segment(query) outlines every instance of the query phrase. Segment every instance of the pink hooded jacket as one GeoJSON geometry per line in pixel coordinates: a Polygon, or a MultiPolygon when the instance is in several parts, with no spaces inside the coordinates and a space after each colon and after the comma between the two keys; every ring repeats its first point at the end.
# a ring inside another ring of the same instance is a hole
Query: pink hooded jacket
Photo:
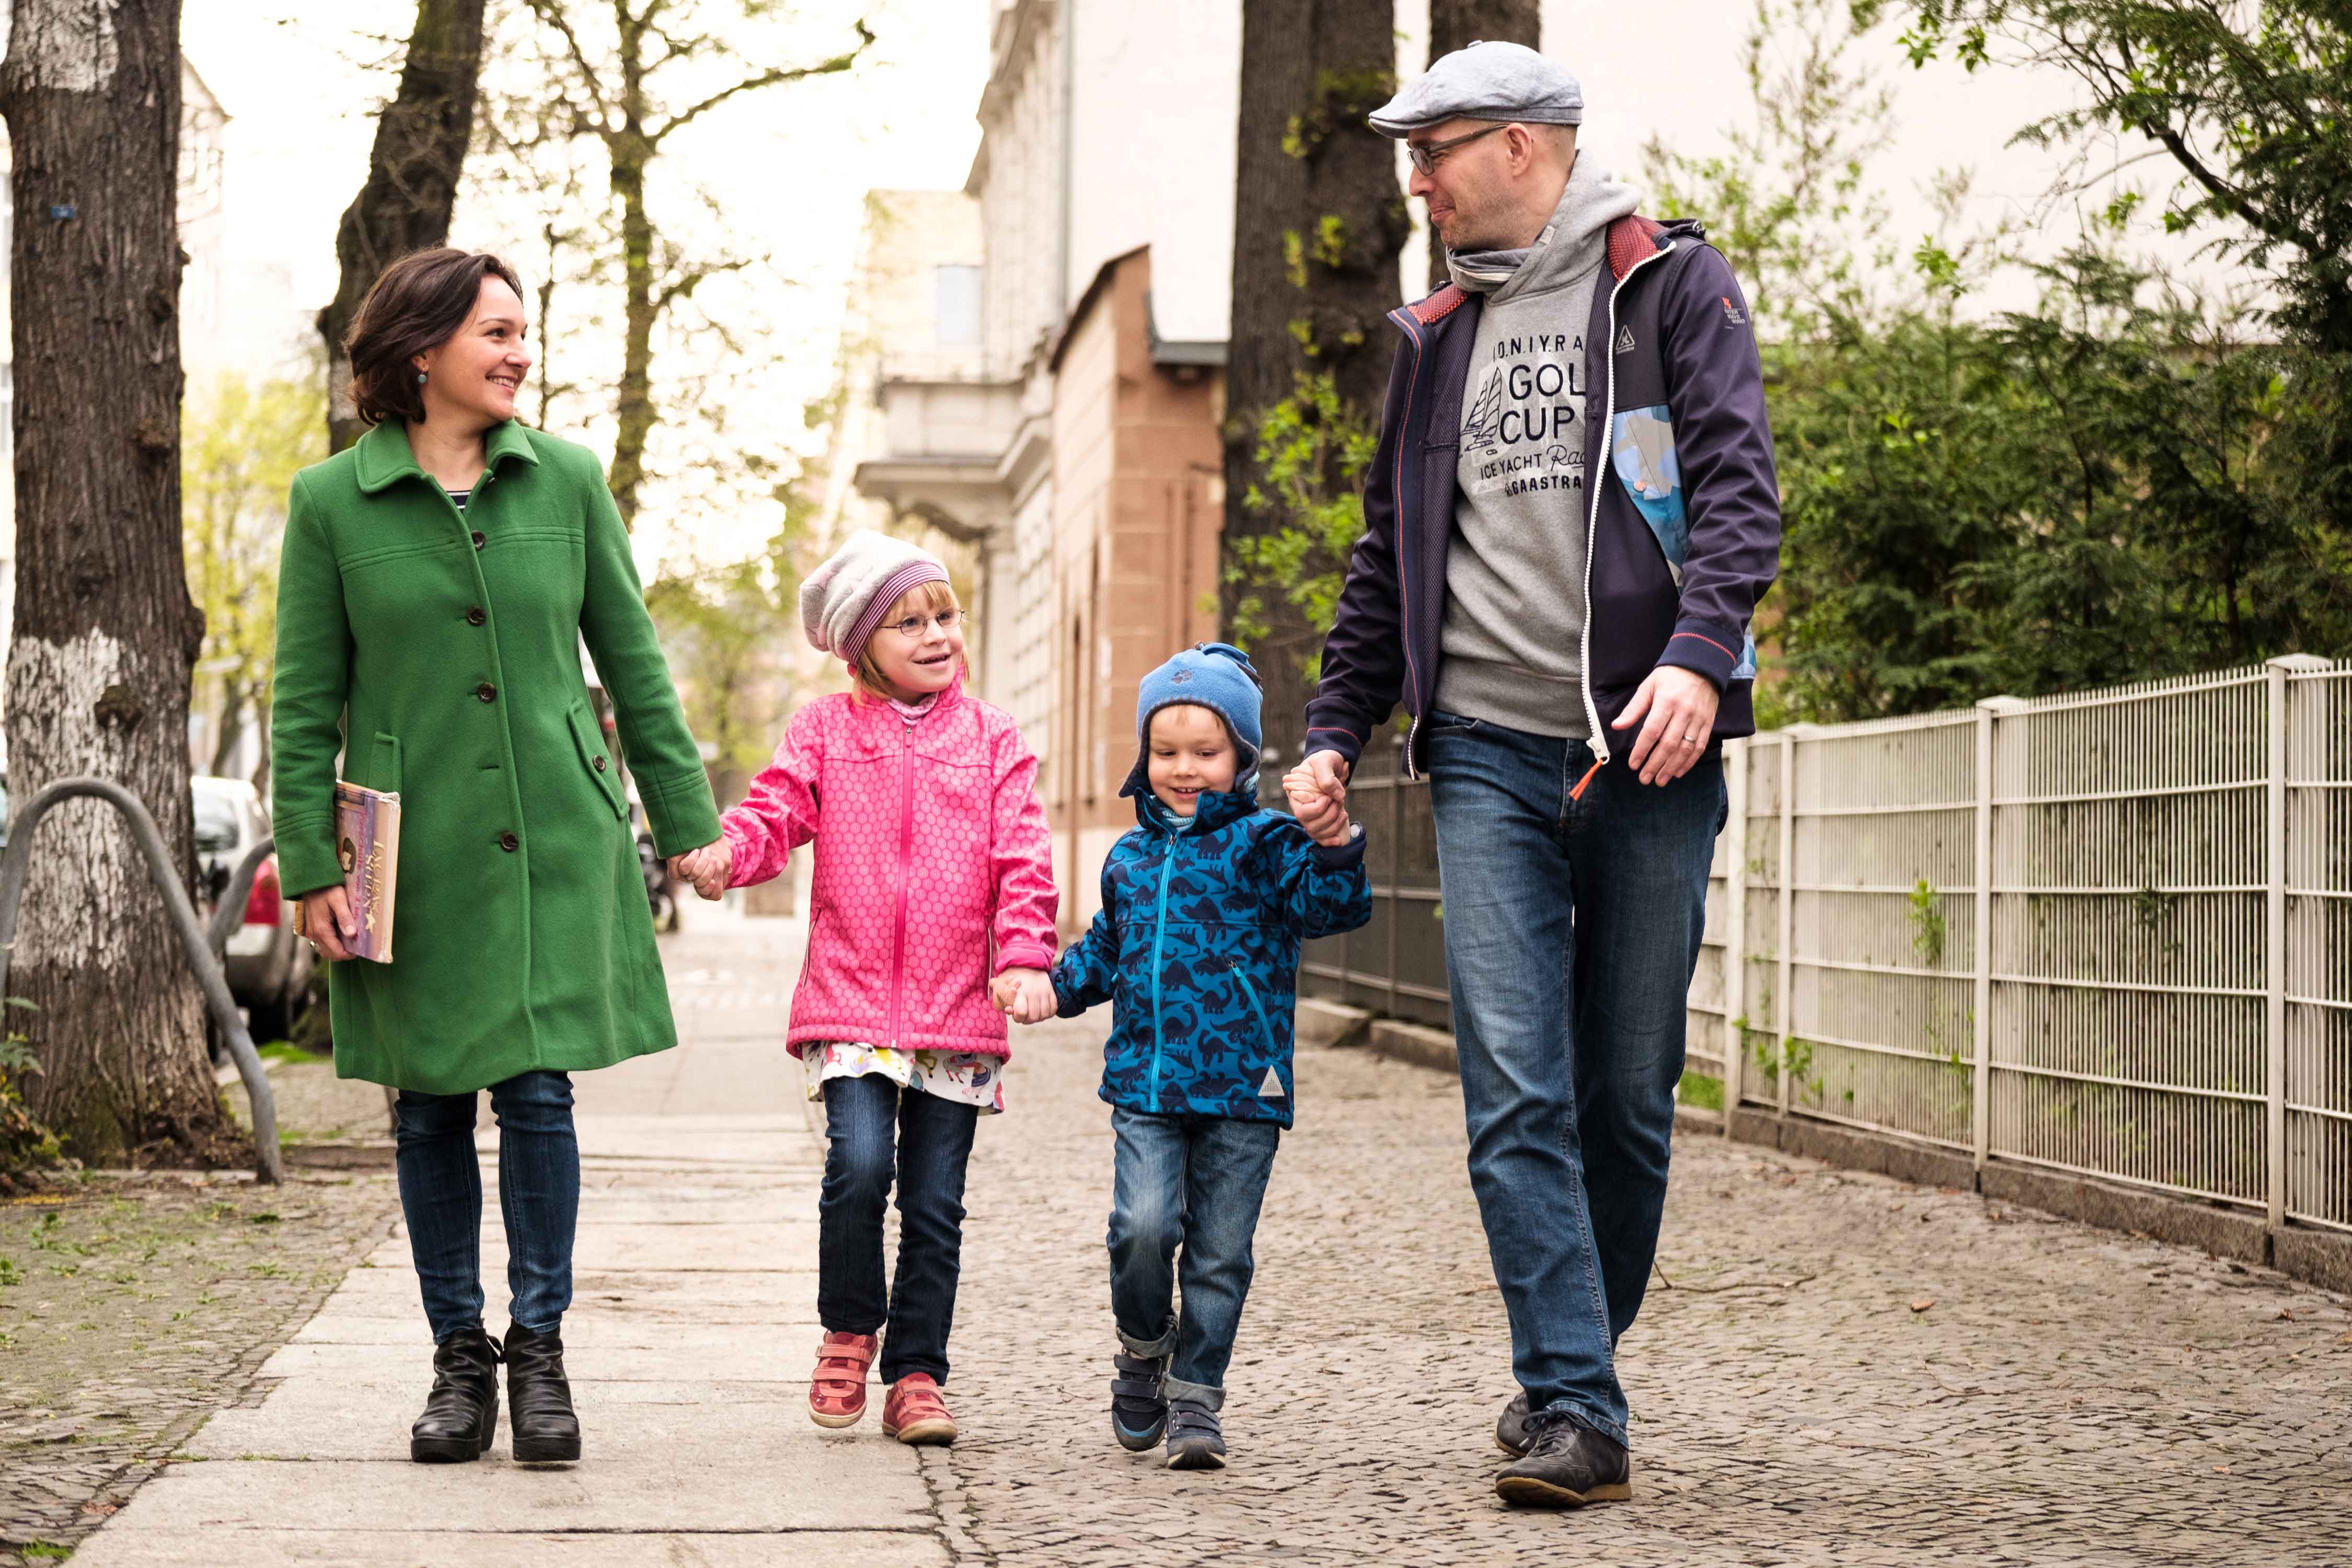
{"type": "Polygon", "coordinates": [[[964,694],[960,680],[918,720],[908,721],[888,704],[843,694],[823,697],[794,714],[771,763],[721,822],[732,856],[730,886],[758,883],[780,874],[793,847],[814,840],[809,946],[786,1037],[794,1056],[811,1040],[1009,1056],[1006,1021],[988,999],[989,976],[1009,968],[1052,968],[1057,906],[1046,820],[1034,790],[1037,763],[1008,713],[964,694]]]}

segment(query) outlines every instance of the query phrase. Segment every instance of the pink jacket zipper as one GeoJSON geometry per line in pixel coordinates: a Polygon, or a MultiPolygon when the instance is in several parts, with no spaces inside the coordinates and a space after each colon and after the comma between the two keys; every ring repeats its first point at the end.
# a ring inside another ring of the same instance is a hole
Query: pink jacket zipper
{"type": "Polygon", "coordinates": [[[905,956],[913,832],[913,775],[911,738],[919,720],[905,718],[901,738],[899,831],[895,894],[895,918],[889,1016],[890,1046],[898,1049],[902,1030],[905,956]]]}

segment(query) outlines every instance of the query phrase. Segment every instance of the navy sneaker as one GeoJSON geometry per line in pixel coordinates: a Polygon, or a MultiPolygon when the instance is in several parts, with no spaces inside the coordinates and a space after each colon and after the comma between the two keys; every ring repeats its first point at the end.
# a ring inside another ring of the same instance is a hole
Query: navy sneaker
{"type": "Polygon", "coordinates": [[[1206,1469],[1225,1468],[1226,1450],[1218,1415],[1203,1405],[1181,1399],[1170,1403],[1166,1445],[1169,1469],[1206,1469]]]}
{"type": "Polygon", "coordinates": [[[1598,1502],[1631,1500],[1630,1460],[1625,1447],[1557,1411],[1549,1411],[1532,1417],[1528,1426],[1530,1441],[1526,1456],[1497,1473],[1495,1490],[1506,1504],[1521,1507],[1570,1508],[1598,1502]]]}
{"type": "Polygon", "coordinates": [[[1169,1407],[1161,1386],[1169,1358],[1136,1358],[1120,1352],[1112,1355],[1117,1374],[1112,1381],[1111,1419],[1115,1436],[1122,1447],[1131,1452],[1145,1451],[1159,1444],[1167,1426],[1169,1407]]]}

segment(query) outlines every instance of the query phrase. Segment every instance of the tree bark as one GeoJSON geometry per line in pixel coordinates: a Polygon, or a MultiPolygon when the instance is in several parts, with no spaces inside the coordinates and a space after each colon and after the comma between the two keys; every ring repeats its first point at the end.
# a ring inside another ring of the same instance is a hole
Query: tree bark
{"type": "MultiPolygon", "coordinates": [[[[193,885],[193,831],[187,730],[191,673],[204,628],[184,576],[178,449],[181,388],[176,171],[181,100],[178,0],[16,0],[0,91],[14,157],[13,300],[17,588],[5,693],[11,789],[20,803],[59,777],[89,773],[117,780],[146,803],[193,885]]],[[[236,1143],[214,1095],[199,994],[132,838],[103,803],[82,800],[58,809],[39,834],[11,972],[12,990],[37,1010],[17,1015],[46,1069],[28,1082],[33,1108],[84,1161],[120,1164],[142,1150],[181,1160],[223,1158],[236,1143]]]]}
{"type": "MultiPolygon", "coordinates": [[[[1430,0],[1430,63],[1478,41],[1507,41],[1540,48],[1540,0],[1430,0]]],[[[1433,227],[1429,232],[1429,288],[1433,291],[1449,280],[1444,248],[1433,227]]]]}
{"type": "Polygon", "coordinates": [[[317,317],[329,360],[329,452],[350,447],[365,429],[351,403],[351,368],[342,345],[365,296],[385,267],[405,254],[446,244],[463,163],[473,132],[487,0],[420,0],[397,91],[379,117],[365,183],[341,219],[335,246],[341,273],[336,297],[317,317]]]}
{"type": "MultiPolygon", "coordinates": [[[[1231,324],[1226,378],[1224,565],[1220,606],[1230,627],[1244,599],[1256,598],[1267,631],[1253,652],[1265,685],[1265,731],[1267,746],[1285,765],[1296,760],[1303,735],[1307,666],[1323,633],[1271,583],[1254,582],[1235,560],[1234,544],[1297,526],[1261,489],[1260,430],[1268,411],[1297,394],[1301,374],[1329,374],[1345,418],[1377,423],[1394,343],[1382,317],[1399,302],[1398,257],[1411,221],[1395,172],[1393,145],[1365,122],[1395,89],[1392,0],[1244,0],[1231,324]]],[[[1333,472],[1325,482],[1334,491],[1349,483],[1333,472]]]]}

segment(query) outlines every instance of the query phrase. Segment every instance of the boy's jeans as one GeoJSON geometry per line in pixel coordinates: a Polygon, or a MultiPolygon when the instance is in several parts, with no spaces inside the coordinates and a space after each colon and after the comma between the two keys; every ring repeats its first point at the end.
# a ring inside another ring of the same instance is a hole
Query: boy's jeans
{"type": "Polygon", "coordinates": [[[1489,722],[1435,713],[1427,723],[1449,980],[1469,1140],[1469,1170],[1512,1333],[1515,1373],[1534,1411],[1559,1409],[1623,1445],[1628,1407],[1613,1365],[1614,1343],[1634,1320],[1653,1264],[1664,1200],[1675,1094],[1684,1062],[1686,994],[1703,933],[1707,872],[1726,807],[1720,753],[1713,750],[1673,784],[1643,786],[1618,765],[1602,772],[1578,802],[1569,795],[1593,761],[1586,742],[1525,733],[1489,722]]]}
{"type": "Polygon", "coordinates": [[[824,1081],[828,1146],[820,1199],[818,1315],[825,1331],[866,1334],[885,1330],[877,1373],[886,1384],[919,1372],[944,1386],[950,1371],[947,1352],[960,1275],[960,1249],[967,1162],[973,1143],[979,1108],[910,1089],[876,1074],[824,1081]],[[896,1277],[886,1296],[883,1249],[884,1211],[895,1181],[901,1227],[896,1277]]]}
{"type": "Polygon", "coordinates": [[[1282,1129],[1275,1122],[1215,1117],[1150,1115],[1114,1106],[1115,1188],[1108,1237],[1115,1326],[1128,1353],[1148,1359],[1173,1353],[1164,1386],[1167,1396],[1222,1408],[1224,1377],[1254,1269],[1252,1241],[1282,1129]],[[1181,1242],[1181,1319],[1173,1305],[1179,1270],[1171,1265],[1181,1242]]]}
{"type": "MultiPolygon", "coordinates": [[[[508,1246],[511,1321],[536,1332],[557,1327],[571,1300],[572,1256],[579,1203],[580,1174],[570,1078],[562,1072],[534,1069],[491,1086],[488,1092],[499,1130],[498,1186],[508,1246]]],[[[475,1138],[477,1093],[441,1096],[403,1089],[395,1100],[396,1173],[428,1324],[436,1342],[462,1329],[481,1327],[484,1304],[479,1266],[482,1190],[475,1138]]]]}

